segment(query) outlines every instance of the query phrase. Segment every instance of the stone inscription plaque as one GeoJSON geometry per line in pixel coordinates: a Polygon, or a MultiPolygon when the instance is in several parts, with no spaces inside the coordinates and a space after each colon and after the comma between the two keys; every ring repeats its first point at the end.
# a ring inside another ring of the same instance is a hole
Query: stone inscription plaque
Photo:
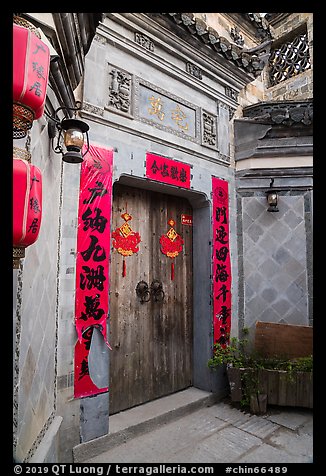
{"type": "Polygon", "coordinates": [[[177,135],[196,142],[199,140],[199,132],[198,121],[200,116],[198,108],[183,100],[160,89],[148,84],[138,83],[136,99],[137,105],[137,110],[136,115],[138,119],[149,124],[177,135]]]}

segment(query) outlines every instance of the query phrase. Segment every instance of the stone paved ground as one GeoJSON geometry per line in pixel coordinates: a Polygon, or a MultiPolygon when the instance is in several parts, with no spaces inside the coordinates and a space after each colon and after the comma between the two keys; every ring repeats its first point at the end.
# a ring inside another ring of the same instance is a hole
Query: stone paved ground
{"type": "Polygon", "coordinates": [[[196,410],[184,416],[162,424],[155,429],[127,440],[123,443],[86,460],[84,463],[236,463],[313,463],[313,411],[309,409],[286,408],[278,407],[269,408],[267,414],[262,416],[251,415],[231,406],[228,402],[219,402],[196,410]]]}

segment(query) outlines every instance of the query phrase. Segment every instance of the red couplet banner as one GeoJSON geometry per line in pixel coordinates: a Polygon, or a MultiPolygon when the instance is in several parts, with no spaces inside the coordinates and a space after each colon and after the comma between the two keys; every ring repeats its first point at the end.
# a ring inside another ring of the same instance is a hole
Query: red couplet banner
{"type": "Polygon", "coordinates": [[[113,150],[100,147],[91,144],[89,150],[85,156],[81,168],[78,218],[77,241],[76,276],[75,311],[75,322],[78,338],[75,349],[74,397],[79,398],[94,395],[108,391],[108,387],[98,388],[93,382],[89,373],[88,358],[94,329],[98,328],[109,348],[107,340],[107,318],[108,314],[110,234],[112,199],[112,180],[113,150]]]}
{"type": "Polygon", "coordinates": [[[185,188],[190,188],[191,176],[191,166],[188,164],[164,157],[158,155],[147,153],[146,156],[146,177],[150,179],[185,188]]]}
{"type": "Polygon", "coordinates": [[[213,227],[213,303],[214,329],[214,343],[219,343],[223,346],[228,345],[231,326],[231,269],[229,239],[229,217],[228,194],[228,182],[212,176],[213,210],[213,215],[212,219],[213,227]]]}

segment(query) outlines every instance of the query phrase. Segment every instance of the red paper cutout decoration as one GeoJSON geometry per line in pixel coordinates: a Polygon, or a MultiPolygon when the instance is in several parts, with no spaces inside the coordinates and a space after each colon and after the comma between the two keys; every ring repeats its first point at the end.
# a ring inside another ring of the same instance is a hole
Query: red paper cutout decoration
{"type": "MultiPolygon", "coordinates": [[[[142,241],[138,232],[134,232],[128,222],[132,219],[132,216],[126,212],[120,216],[126,221],[112,233],[113,241],[113,246],[119,253],[125,257],[133,254],[138,252],[139,248],[136,246],[142,241]]],[[[123,262],[123,267],[122,276],[125,277],[126,275],[126,263],[124,257],[123,262]]]]}
{"type": "MultiPolygon", "coordinates": [[[[161,252],[167,256],[172,260],[176,257],[182,251],[184,242],[181,236],[176,232],[174,228],[175,222],[172,218],[168,222],[170,228],[166,234],[161,236],[160,239],[161,248],[161,252]]],[[[172,261],[171,264],[171,280],[174,280],[174,262],[172,261]]]]}

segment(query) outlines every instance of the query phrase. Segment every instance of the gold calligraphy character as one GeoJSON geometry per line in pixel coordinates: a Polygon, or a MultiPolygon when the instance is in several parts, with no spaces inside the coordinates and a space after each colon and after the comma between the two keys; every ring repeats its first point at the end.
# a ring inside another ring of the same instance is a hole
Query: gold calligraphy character
{"type": "Polygon", "coordinates": [[[151,103],[152,109],[148,108],[148,110],[151,115],[155,115],[162,121],[163,121],[165,114],[162,110],[163,104],[161,103],[161,99],[160,97],[156,99],[153,95],[152,97],[148,98],[151,103]]]}
{"type": "Polygon", "coordinates": [[[179,105],[177,105],[175,109],[172,112],[171,118],[175,121],[178,126],[179,127],[185,130],[188,130],[188,123],[182,124],[182,122],[186,119],[186,115],[181,109],[179,105]]]}

